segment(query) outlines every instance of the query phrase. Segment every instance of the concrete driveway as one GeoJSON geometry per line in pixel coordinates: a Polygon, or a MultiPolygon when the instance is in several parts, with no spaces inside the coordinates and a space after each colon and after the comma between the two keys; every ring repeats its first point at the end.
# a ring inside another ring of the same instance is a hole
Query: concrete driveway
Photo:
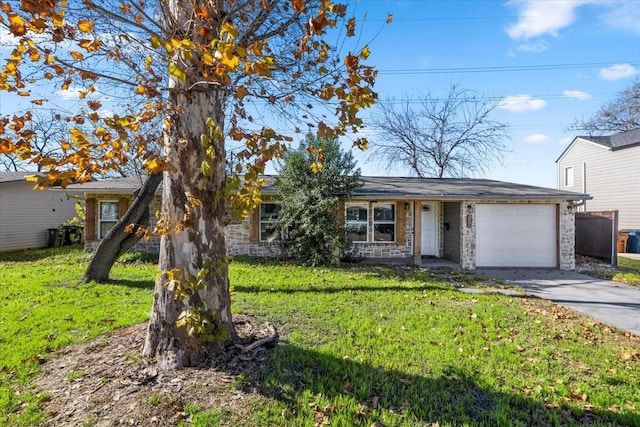
{"type": "Polygon", "coordinates": [[[597,279],[590,276],[570,271],[566,271],[546,269],[513,269],[505,268],[497,269],[484,268],[476,270],[476,274],[504,281],[523,289],[529,294],[552,301],[575,310],[602,322],[628,331],[640,336],[640,288],[611,281],[597,279]]]}

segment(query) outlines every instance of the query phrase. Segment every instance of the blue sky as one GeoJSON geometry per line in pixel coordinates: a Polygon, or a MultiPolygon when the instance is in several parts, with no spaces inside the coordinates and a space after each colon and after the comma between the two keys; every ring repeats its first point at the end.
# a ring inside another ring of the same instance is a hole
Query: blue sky
{"type": "MultiPolygon", "coordinates": [[[[372,52],[368,63],[377,67],[379,75],[375,88],[381,98],[415,96],[429,92],[435,97],[444,97],[452,84],[478,92],[481,96],[501,100],[502,106],[492,118],[511,125],[511,136],[503,165],[494,164],[489,173],[480,177],[556,188],[556,159],[577,133],[566,130],[576,117],[591,115],[640,77],[640,1],[588,0],[345,0],[349,5],[349,13],[358,18],[358,30],[364,30],[358,44],[369,43],[372,52]],[[388,13],[393,15],[393,24],[385,25],[388,13]]],[[[379,164],[367,161],[366,153],[355,154],[364,175],[409,175],[405,168],[388,171],[379,164]]],[[[0,97],[0,112],[6,113],[19,108],[15,103],[24,101],[3,93],[0,97]]],[[[80,103],[72,99],[76,92],[58,93],[48,95],[66,108],[80,103]]],[[[0,49],[0,57],[9,53],[10,37],[3,31],[0,36],[4,48],[0,49]]],[[[385,137],[370,128],[367,133],[372,140],[385,137]]],[[[274,173],[271,166],[266,172],[274,173]]]]}
{"type": "MultiPolygon", "coordinates": [[[[366,21],[359,20],[366,30],[363,38],[372,37],[382,27],[382,32],[370,42],[372,54],[369,61],[381,72],[375,86],[381,98],[430,93],[436,97],[445,95],[453,82],[462,88],[473,90],[485,96],[502,100],[502,106],[492,118],[511,125],[511,137],[503,165],[495,164],[491,172],[481,177],[556,188],[556,159],[577,133],[565,130],[578,116],[589,116],[631,84],[640,73],[640,1],[613,1],[535,0],[531,1],[455,0],[363,0],[350,3],[357,8],[356,17],[361,18],[366,10],[366,21]],[[393,24],[382,26],[388,13],[393,14],[393,24]]],[[[366,156],[356,155],[364,175],[378,175],[388,173],[379,165],[364,162],[366,156]]],[[[407,174],[399,168],[388,172],[395,175],[407,174]]],[[[372,139],[384,137],[374,133],[372,139]]]]}

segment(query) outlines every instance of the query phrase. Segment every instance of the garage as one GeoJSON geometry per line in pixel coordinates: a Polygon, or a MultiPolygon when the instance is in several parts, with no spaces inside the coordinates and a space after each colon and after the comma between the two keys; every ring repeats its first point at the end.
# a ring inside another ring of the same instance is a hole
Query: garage
{"type": "Polygon", "coordinates": [[[476,267],[557,267],[557,235],[556,204],[476,204],[476,267]]]}

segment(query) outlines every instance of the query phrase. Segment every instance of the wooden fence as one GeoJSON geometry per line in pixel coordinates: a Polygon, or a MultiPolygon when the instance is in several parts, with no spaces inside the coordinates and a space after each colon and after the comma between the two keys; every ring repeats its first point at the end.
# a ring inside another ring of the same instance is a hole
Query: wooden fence
{"type": "Polygon", "coordinates": [[[617,263],[618,210],[612,211],[603,211],[577,212],[575,220],[576,229],[575,236],[575,242],[576,254],[598,258],[606,261],[615,267],[617,263]]]}

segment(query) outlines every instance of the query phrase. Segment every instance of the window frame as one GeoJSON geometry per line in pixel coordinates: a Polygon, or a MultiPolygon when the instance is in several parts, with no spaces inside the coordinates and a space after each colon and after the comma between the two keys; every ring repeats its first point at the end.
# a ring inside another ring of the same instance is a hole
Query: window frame
{"type": "MultiPolygon", "coordinates": [[[[262,243],[270,243],[276,241],[273,237],[275,235],[275,231],[271,235],[269,239],[263,239],[263,229],[262,225],[267,224],[273,220],[271,217],[268,221],[263,219],[263,213],[262,206],[268,204],[277,206],[281,209],[281,201],[261,201],[258,207],[258,241],[262,243]]],[[[279,217],[279,211],[278,214],[279,217]]]]}
{"type": "Polygon", "coordinates": [[[374,243],[396,243],[397,237],[397,211],[395,202],[391,201],[392,202],[371,202],[371,217],[372,221],[371,228],[371,241],[374,243]],[[393,240],[376,240],[376,225],[393,225],[393,240]],[[383,219],[377,220],[375,210],[377,206],[389,206],[393,214],[393,220],[383,219]]]}
{"type": "Polygon", "coordinates": [[[573,166],[565,166],[564,169],[564,187],[573,187],[574,185],[574,177],[575,171],[573,166]]]}
{"type": "Polygon", "coordinates": [[[98,200],[98,219],[97,224],[98,232],[98,236],[100,240],[104,238],[117,222],[120,218],[119,209],[119,202],[116,200],[107,199],[109,200],[98,200]],[[116,219],[103,219],[103,215],[102,208],[103,204],[114,204],[116,209],[116,219]],[[103,234],[102,224],[107,224],[112,223],[111,227],[103,234]]]}
{"type": "Polygon", "coordinates": [[[369,243],[369,228],[369,220],[370,202],[345,202],[345,208],[344,212],[345,216],[345,234],[347,234],[347,230],[350,223],[353,224],[365,225],[365,240],[351,240],[351,242],[356,243],[369,243]],[[367,215],[365,220],[349,220],[347,212],[349,208],[355,206],[364,207],[367,215]]]}

